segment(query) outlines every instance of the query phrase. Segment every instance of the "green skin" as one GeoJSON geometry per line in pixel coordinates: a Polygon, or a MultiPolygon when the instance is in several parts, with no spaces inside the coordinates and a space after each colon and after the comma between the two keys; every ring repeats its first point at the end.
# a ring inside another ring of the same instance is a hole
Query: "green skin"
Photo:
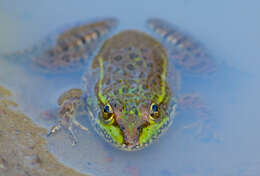
{"type": "Polygon", "coordinates": [[[94,59],[92,65],[92,69],[98,72],[98,78],[95,85],[95,96],[87,95],[86,102],[92,123],[98,133],[108,142],[123,150],[131,151],[141,149],[149,145],[163,133],[166,132],[173,119],[175,111],[175,106],[173,93],[166,80],[167,74],[167,67],[168,59],[165,50],[159,42],[144,33],[136,31],[123,31],[106,41],[98,55],[94,59]],[[110,105],[113,118],[109,120],[105,118],[104,107],[109,104],[110,105]],[[152,112],[151,105],[156,104],[158,108],[158,114],[155,119],[151,117],[152,112]]]}

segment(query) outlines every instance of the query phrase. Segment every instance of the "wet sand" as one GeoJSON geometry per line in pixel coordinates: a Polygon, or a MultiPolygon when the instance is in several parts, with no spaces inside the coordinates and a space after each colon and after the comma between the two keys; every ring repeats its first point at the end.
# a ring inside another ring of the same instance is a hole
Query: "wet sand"
{"type": "Polygon", "coordinates": [[[86,176],[85,174],[81,174],[72,169],[65,166],[58,162],[55,158],[47,149],[47,142],[44,137],[48,131],[46,129],[38,127],[32,122],[30,118],[16,110],[17,105],[12,99],[12,92],[5,88],[0,85],[0,176],[44,176],[48,175],[71,176],[86,176]]]}

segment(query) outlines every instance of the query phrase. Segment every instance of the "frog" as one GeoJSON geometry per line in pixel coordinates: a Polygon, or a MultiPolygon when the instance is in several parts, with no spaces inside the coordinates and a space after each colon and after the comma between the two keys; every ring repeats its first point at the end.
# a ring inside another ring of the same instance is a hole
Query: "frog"
{"type": "Polygon", "coordinates": [[[49,71],[75,69],[83,66],[84,68],[82,79],[83,84],[82,88],[73,88],[66,91],[58,98],[58,123],[52,127],[47,135],[49,137],[55,134],[62,129],[68,131],[72,141],[72,145],[76,145],[79,141],[74,133],[74,126],[88,132],[88,129],[77,120],[79,113],[88,119],[96,133],[108,143],[117,148],[124,151],[136,151],[145,148],[158,140],[161,136],[167,132],[172,123],[178,109],[185,105],[199,109],[203,111],[204,106],[198,100],[198,96],[190,95],[178,95],[180,87],[180,73],[185,71],[197,74],[208,74],[215,71],[216,65],[213,59],[208,55],[203,47],[190,36],[183,32],[167,21],[159,18],[151,18],[146,21],[146,27],[150,29],[150,34],[135,29],[131,29],[120,31],[112,35],[113,31],[119,23],[118,19],[110,17],[80,24],[65,30],[56,36],[52,45],[48,48],[42,49],[40,46],[41,53],[31,58],[32,62],[36,65],[49,71]]]}

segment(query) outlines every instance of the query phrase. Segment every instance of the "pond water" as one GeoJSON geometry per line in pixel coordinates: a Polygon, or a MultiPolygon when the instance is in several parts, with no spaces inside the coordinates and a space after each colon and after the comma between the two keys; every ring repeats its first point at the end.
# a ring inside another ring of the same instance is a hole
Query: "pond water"
{"type": "MultiPolygon", "coordinates": [[[[157,1],[121,1],[117,0],[105,1],[87,1],[79,0],[75,2],[63,0],[52,1],[48,0],[38,1],[0,0],[0,18],[2,22],[0,30],[0,54],[9,53],[28,48],[65,24],[72,24],[87,19],[94,19],[98,17],[114,16],[120,20],[120,24],[116,31],[127,29],[138,29],[146,32],[145,20],[150,17],[159,17],[167,20],[187,32],[204,45],[218,63],[217,73],[209,76],[195,77],[184,73],[182,77],[182,93],[199,92],[210,109],[209,124],[205,124],[204,128],[198,125],[198,117],[192,112],[179,113],[169,131],[160,140],[144,150],[133,152],[124,152],[107,145],[94,131],[86,118],[79,118],[82,123],[90,128],[90,132],[78,131],[77,135],[80,142],[77,146],[72,147],[71,142],[65,133],[61,132],[53,137],[48,138],[49,144],[48,149],[61,161],[66,165],[75,169],[80,172],[92,175],[116,176],[127,175],[183,176],[192,175],[233,175],[260,175],[260,149],[259,131],[260,115],[259,111],[260,87],[259,71],[260,59],[259,49],[260,29],[259,14],[259,2],[255,0],[245,1],[240,0],[218,1],[195,0],[157,1]]],[[[0,84],[14,91],[16,100],[20,105],[20,110],[28,115],[37,124],[48,129],[55,124],[54,119],[42,118],[50,109],[55,111],[57,99],[62,92],[71,88],[80,86],[82,73],[52,75],[43,73],[33,72],[19,62],[13,63],[1,56],[0,61],[0,84]]]]}

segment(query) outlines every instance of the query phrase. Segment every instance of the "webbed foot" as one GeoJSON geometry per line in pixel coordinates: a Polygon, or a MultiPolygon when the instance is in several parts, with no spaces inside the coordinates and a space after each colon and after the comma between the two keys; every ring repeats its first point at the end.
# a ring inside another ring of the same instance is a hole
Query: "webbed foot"
{"type": "Polygon", "coordinates": [[[76,119],[76,112],[78,108],[83,104],[80,103],[82,103],[80,98],[83,92],[79,89],[70,89],[70,90],[62,94],[58,100],[58,103],[60,107],[58,112],[59,120],[58,124],[52,127],[47,135],[48,136],[50,136],[56,134],[60,129],[64,129],[67,133],[68,132],[72,141],[72,145],[76,145],[78,143],[78,139],[74,133],[73,126],[74,125],[84,131],[88,131],[88,128],[87,128],[79,123],[76,119]]]}

